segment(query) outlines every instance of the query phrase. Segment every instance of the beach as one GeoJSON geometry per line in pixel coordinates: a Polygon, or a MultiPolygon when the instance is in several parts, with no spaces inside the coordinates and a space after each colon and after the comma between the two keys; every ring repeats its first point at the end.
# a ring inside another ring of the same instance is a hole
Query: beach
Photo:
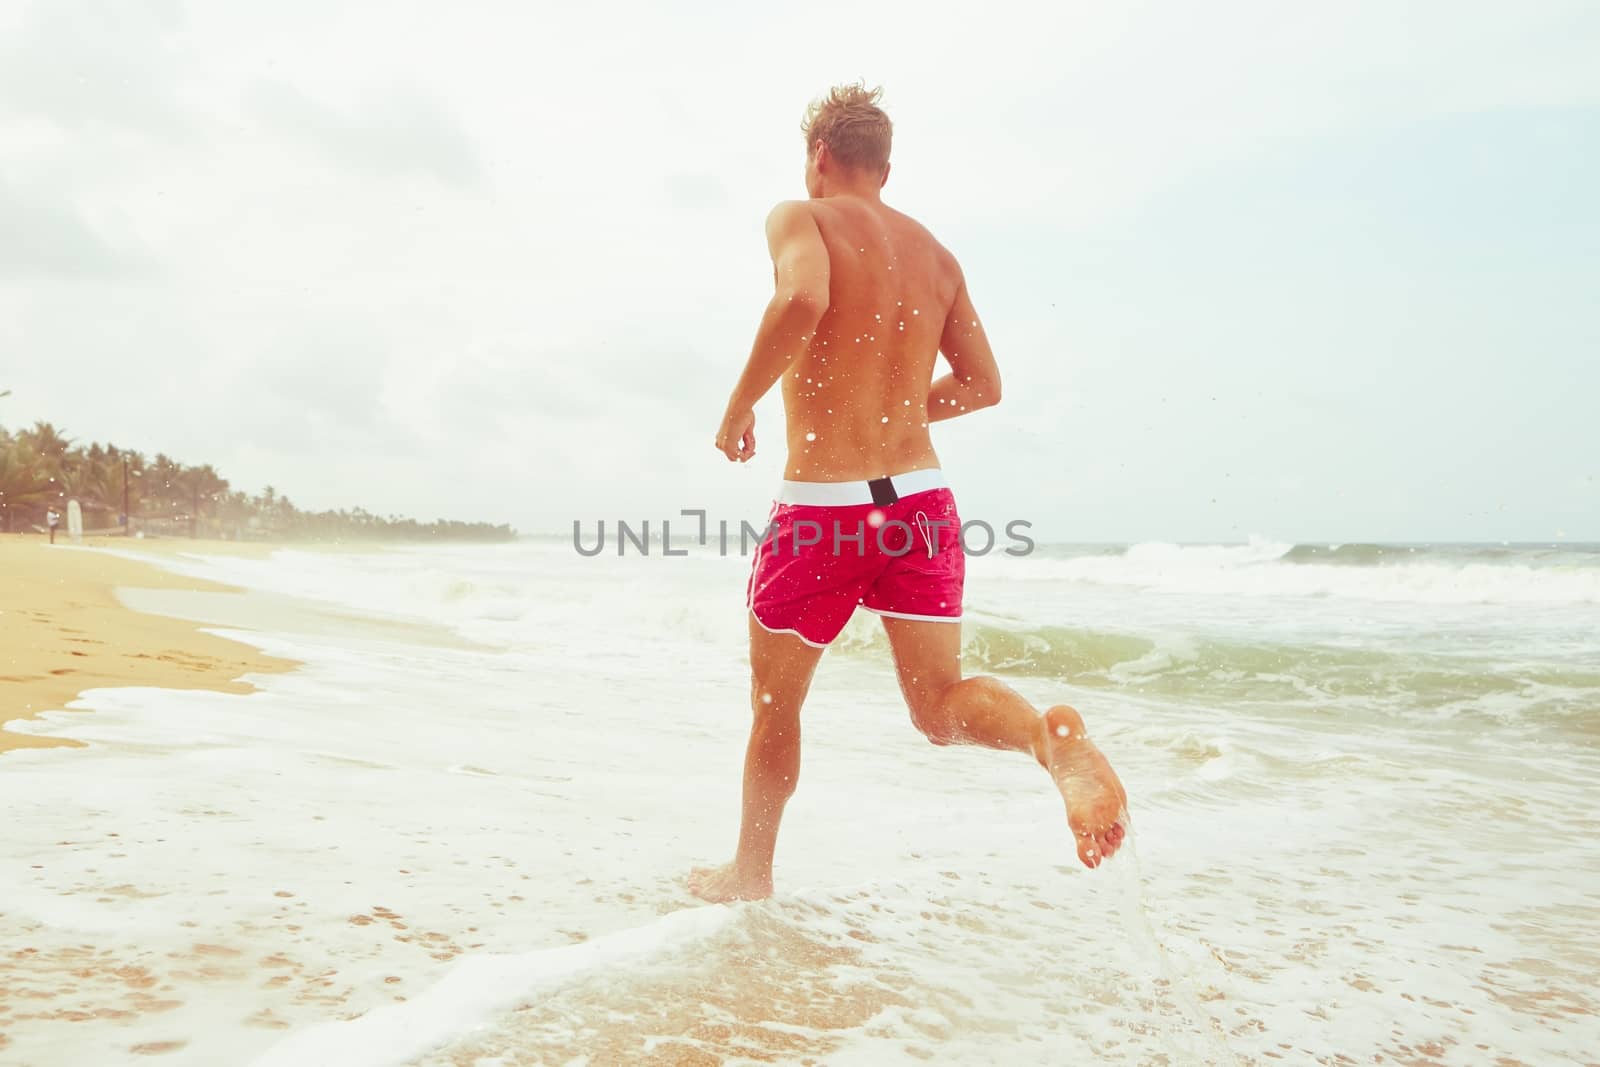
{"type": "Polygon", "coordinates": [[[31,707],[7,732],[36,744],[0,754],[0,801],[13,819],[0,872],[0,1063],[510,1066],[510,1064],[1272,1063],[1547,1064],[1592,1062],[1599,967],[1600,554],[1593,546],[1047,545],[1028,558],[970,560],[963,658],[1038,702],[1081,709],[1129,789],[1134,831],[1122,855],[1093,873],[1076,864],[1058,798],[1036,765],[998,752],[929,746],[912,728],[896,690],[881,630],[857,617],[825,658],[806,709],[806,755],[776,860],[777,895],[764,903],[700,907],[682,885],[690,867],[727,858],[735,828],[748,713],[742,559],[694,551],[687,558],[579,557],[568,538],[530,538],[499,546],[231,550],[204,542],[51,550],[10,544],[0,562],[25,621],[7,623],[7,708],[31,707]],[[63,682],[53,666],[73,657],[64,629],[160,659],[105,663],[63,682]],[[14,652],[12,632],[56,635],[14,652]]]}
{"type": "Polygon", "coordinates": [[[1600,3],[891,6],[125,3],[19,0],[0,9],[0,1067],[1600,1067],[1600,196],[1600,3]]]}

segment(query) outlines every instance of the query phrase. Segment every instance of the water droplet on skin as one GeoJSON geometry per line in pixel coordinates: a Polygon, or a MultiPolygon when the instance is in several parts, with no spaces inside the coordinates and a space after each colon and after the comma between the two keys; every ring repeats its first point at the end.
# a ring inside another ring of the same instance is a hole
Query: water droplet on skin
{"type": "Polygon", "coordinates": [[[816,436],[815,432],[809,432],[805,434],[805,438],[808,442],[812,442],[816,440],[816,436]]]}
{"type": "Polygon", "coordinates": [[[920,313],[919,310],[914,308],[912,312],[913,315],[917,315],[920,313]]]}
{"type": "Polygon", "coordinates": [[[769,693],[763,693],[761,696],[762,703],[770,705],[773,701],[773,696],[769,693]]]}
{"type": "Polygon", "coordinates": [[[1064,738],[1070,736],[1070,729],[1067,725],[1063,724],[1056,727],[1055,732],[1058,736],[1064,738]]]}
{"type": "Polygon", "coordinates": [[[911,401],[908,399],[903,402],[904,406],[910,406],[911,401]]]}
{"type": "Polygon", "coordinates": [[[978,325],[976,320],[972,320],[971,324],[974,328],[978,325]]]}
{"type": "Polygon", "coordinates": [[[884,415],[881,419],[881,423],[889,423],[889,417],[884,415]]]}

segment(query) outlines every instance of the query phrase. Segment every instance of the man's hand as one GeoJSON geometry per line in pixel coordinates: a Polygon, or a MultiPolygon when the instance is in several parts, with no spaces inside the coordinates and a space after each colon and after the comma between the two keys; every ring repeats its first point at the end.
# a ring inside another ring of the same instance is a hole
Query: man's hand
{"type": "Polygon", "coordinates": [[[730,408],[724,417],[716,437],[715,446],[731,461],[746,462],[755,455],[754,413],[752,408],[735,409],[730,408]]]}

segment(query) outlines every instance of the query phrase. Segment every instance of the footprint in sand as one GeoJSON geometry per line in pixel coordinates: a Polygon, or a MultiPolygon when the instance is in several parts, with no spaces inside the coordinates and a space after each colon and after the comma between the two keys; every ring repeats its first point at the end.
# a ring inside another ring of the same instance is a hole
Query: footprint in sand
{"type": "Polygon", "coordinates": [[[138,1055],[157,1055],[177,1051],[187,1046],[187,1040],[171,1040],[167,1041],[147,1042],[132,1046],[129,1051],[138,1055]]]}

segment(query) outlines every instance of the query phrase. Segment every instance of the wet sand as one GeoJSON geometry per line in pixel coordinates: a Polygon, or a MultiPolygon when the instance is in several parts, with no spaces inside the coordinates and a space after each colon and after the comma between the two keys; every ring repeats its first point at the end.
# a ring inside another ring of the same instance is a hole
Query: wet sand
{"type": "MultiPolygon", "coordinates": [[[[71,546],[61,536],[53,547],[43,535],[0,535],[0,724],[63,709],[85,690],[102,687],[143,686],[245,693],[255,690],[242,676],[294,669],[294,661],[267,656],[243,644],[203,632],[196,622],[132,610],[117,596],[119,588],[243,595],[231,587],[171,573],[153,564],[71,546]]],[[[281,545],[180,540],[133,540],[105,537],[85,539],[84,546],[133,551],[153,557],[191,551],[264,556],[281,545]]],[[[23,747],[73,745],[77,742],[19,733],[0,725],[0,754],[23,747]]]]}

